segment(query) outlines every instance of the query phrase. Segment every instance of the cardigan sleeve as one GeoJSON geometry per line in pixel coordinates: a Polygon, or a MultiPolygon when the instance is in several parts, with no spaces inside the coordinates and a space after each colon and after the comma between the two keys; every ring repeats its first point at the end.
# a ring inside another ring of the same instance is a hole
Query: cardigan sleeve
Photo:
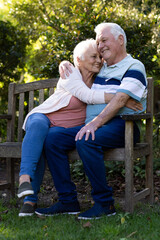
{"type": "Polygon", "coordinates": [[[95,90],[91,89],[83,82],[82,77],[78,69],[72,67],[72,72],[69,77],[68,77],[65,79],[60,78],[59,82],[59,86],[63,88],[71,94],[79,99],[84,102],[88,104],[100,104],[105,103],[105,99],[104,95],[105,91],[103,90],[95,90]]]}

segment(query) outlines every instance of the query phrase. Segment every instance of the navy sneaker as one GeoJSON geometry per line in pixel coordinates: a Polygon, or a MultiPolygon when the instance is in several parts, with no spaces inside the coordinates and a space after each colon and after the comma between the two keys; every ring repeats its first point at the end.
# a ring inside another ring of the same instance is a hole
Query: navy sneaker
{"type": "Polygon", "coordinates": [[[112,205],[105,207],[104,207],[100,204],[99,203],[95,203],[93,207],[92,208],[88,210],[83,213],[81,213],[78,217],[78,219],[82,219],[86,220],[93,219],[98,219],[102,217],[103,216],[109,216],[114,215],[116,214],[115,207],[112,205]]]}
{"type": "Polygon", "coordinates": [[[40,216],[51,216],[61,214],[78,214],[80,211],[80,207],[78,202],[68,203],[57,202],[57,203],[48,208],[39,208],[35,210],[35,213],[40,216]]]}

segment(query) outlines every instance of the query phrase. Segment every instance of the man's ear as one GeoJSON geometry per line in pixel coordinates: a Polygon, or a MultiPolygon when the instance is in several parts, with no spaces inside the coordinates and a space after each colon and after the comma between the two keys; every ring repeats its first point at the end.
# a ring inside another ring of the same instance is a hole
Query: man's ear
{"type": "Polygon", "coordinates": [[[121,47],[124,43],[124,39],[123,35],[119,35],[119,37],[118,37],[121,47]]]}

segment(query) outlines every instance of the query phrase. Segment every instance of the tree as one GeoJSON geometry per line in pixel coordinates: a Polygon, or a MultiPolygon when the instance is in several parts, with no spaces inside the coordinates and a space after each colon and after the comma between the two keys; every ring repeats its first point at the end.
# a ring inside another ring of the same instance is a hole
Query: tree
{"type": "Polygon", "coordinates": [[[95,37],[94,28],[97,24],[104,21],[115,22],[121,25],[127,33],[128,41],[127,51],[140,60],[145,63],[148,75],[157,75],[159,74],[158,70],[160,65],[158,49],[159,46],[158,41],[159,30],[158,25],[159,1],[142,0],[134,1],[127,1],[117,0],[108,1],[104,0],[60,0],[24,0],[26,1],[17,0],[10,9],[11,15],[15,18],[19,28],[24,30],[30,42],[32,47],[28,48],[28,57],[26,61],[26,66],[30,74],[40,78],[57,76],[58,72],[58,66],[61,60],[65,59],[72,60],[72,51],[76,44],[83,39],[95,37]]]}
{"type": "Polygon", "coordinates": [[[58,66],[61,60],[65,59],[72,60],[72,51],[76,44],[80,41],[87,38],[95,37],[94,28],[97,24],[104,21],[117,22],[123,27],[127,34],[128,40],[127,51],[140,60],[145,63],[148,75],[158,75],[159,73],[160,62],[158,48],[159,50],[159,41],[158,41],[160,32],[159,27],[159,6],[160,4],[158,0],[153,1],[149,0],[125,0],[125,4],[123,0],[31,0],[12,0],[11,4],[5,3],[10,7],[10,11],[9,15],[14,19],[14,23],[18,29],[23,30],[30,43],[27,47],[27,53],[25,71],[36,78],[50,77],[58,75],[58,66]]]}
{"type": "Polygon", "coordinates": [[[25,36],[24,36],[22,31],[20,31],[9,22],[0,21],[0,103],[1,101],[0,110],[2,112],[4,112],[7,108],[6,103],[7,105],[8,93],[7,95],[8,88],[8,84],[16,79],[19,79],[25,62],[26,45],[28,44],[28,41],[25,36]]]}

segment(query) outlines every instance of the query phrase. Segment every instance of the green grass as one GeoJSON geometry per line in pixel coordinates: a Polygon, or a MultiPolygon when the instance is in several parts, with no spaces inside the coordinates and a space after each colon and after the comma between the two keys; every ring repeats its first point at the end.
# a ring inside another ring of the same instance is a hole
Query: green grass
{"type": "Polygon", "coordinates": [[[160,240],[160,207],[157,205],[151,206],[140,204],[136,207],[134,214],[127,214],[119,210],[115,216],[108,217],[104,217],[98,220],[83,221],[79,221],[73,216],[65,215],[53,216],[55,217],[38,218],[37,216],[27,217],[22,218],[18,217],[18,209],[13,206],[9,209],[0,202],[0,240],[6,239],[9,240],[65,240],[123,240],[160,240]]]}

